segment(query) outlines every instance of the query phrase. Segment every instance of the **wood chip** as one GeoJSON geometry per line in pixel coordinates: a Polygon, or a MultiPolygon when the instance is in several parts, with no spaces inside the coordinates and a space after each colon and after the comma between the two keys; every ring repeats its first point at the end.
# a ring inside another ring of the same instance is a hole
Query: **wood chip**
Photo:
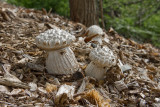
{"type": "Polygon", "coordinates": [[[122,91],[128,88],[127,85],[122,81],[124,80],[122,80],[118,81],[114,82],[114,83],[116,87],[119,91],[122,91]]]}
{"type": "Polygon", "coordinates": [[[63,85],[61,85],[57,93],[55,98],[55,102],[58,106],[59,103],[61,105],[69,99],[72,99],[75,91],[75,87],[74,86],[70,86],[65,84],[63,85]]]}

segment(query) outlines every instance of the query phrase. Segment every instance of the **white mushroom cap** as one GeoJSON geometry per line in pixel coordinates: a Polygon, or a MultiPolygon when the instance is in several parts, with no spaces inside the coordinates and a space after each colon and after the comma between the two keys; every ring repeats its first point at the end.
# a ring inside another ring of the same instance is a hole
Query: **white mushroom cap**
{"type": "Polygon", "coordinates": [[[45,50],[55,50],[63,48],[70,45],[71,43],[75,41],[76,37],[75,39],[75,36],[74,36],[69,33],[65,31],[55,27],[56,28],[48,30],[43,33],[42,33],[35,38],[35,43],[36,41],[37,46],[45,50]]]}
{"type": "Polygon", "coordinates": [[[96,66],[106,67],[110,67],[116,64],[116,57],[111,50],[107,47],[102,47],[104,48],[98,47],[94,49],[90,52],[89,56],[92,61],[96,64],[98,65],[96,66]]]}
{"type": "Polygon", "coordinates": [[[88,32],[88,37],[98,34],[98,35],[103,35],[103,31],[102,28],[99,27],[98,25],[93,25],[89,27],[86,32],[88,32]],[[89,31],[89,32],[88,31],[89,31]]]}
{"type": "Polygon", "coordinates": [[[93,41],[98,42],[101,46],[102,44],[102,36],[104,33],[102,29],[103,28],[101,28],[97,25],[93,25],[89,27],[86,32],[88,32],[88,37],[87,38],[93,37],[91,41],[93,41]],[[95,37],[94,38],[94,36],[95,36],[95,37]]]}

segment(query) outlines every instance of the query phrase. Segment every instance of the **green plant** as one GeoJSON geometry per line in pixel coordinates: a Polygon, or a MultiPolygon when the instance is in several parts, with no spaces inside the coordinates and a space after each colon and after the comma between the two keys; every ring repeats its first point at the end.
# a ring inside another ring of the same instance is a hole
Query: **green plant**
{"type": "Polygon", "coordinates": [[[45,8],[48,12],[52,7],[52,12],[57,13],[61,15],[69,17],[67,16],[69,16],[68,12],[69,14],[69,7],[68,0],[7,0],[7,2],[13,4],[17,6],[22,6],[28,8],[33,8],[40,9],[45,8]]]}
{"type": "Polygon", "coordinates": [[[149,1],[145,0],[115,0],[117,1],[104,0],[103,2],[104,12],[105,24],[107,25],[106,28],[107,30],[110,26],[112,27],[119,33],[124,36],[135,40],[141,42],[149,42],[158,47],[160,47],[160,29],[159,31],[160,25],[160,3],[156,0],[149,1]]]}

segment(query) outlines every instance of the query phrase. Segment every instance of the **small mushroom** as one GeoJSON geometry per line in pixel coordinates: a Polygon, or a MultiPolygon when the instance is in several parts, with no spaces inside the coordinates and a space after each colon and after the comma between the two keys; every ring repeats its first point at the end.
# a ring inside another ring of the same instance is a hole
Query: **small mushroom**
{"type": "Polygon", "coordinates": [[[43,33],[42,33],[36,37],[35,41],[38,47],[40,47],[40,48],[48,51],[48,56],[46,60],[46,66],[48,73],[53,74],[72,74],[77,70],[79,66],[77,61],[73,52],[70,48],[69,45],[70,45],[75,41],[75,37],[69,33],[65,31],[58,28],[56,28],[48,30],[43,33]]]}
{"type": "Polygon", "coordinates": [[[107,69],[116,64],[116,57],[111,50],[107,47],[102,47],[104,48],[98,47],[94,49],[90,52],[89,56],[91,60],[90,64],[87,67],[85,71],[86,75],[89,76],[93,77],[99,80],[105,79],[104,78],[105,74],[107,69]]]}
{"type": "Polygon", "coordinates": [[[87,42],[91,41],[96,43],[99,42],[97,43],[101,45],[102,43],[102,36],[104,33],[102,29],[103,28],[101,28],[97,25],[93,25],[89,27],[86,32],[87,37],[86,37],[84,41],[87,42]]]}

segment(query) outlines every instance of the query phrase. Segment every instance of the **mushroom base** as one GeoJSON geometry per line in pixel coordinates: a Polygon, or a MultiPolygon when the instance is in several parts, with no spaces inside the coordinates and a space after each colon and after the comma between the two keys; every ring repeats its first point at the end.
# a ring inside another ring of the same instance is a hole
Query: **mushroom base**
{"type": "Polygon", "coordinates": [[[93,77],[99,80],[103,80],[105,76],[106,70],[106,68],[105,67],[101,67],[97,66],[94,62],[93,64],[93,60],[87,67],[85,71],[86,75],[89,76],[93,77]]]}
{"type": "Polygon", "coordinates": [[[71,47],[67,47],[65,48],[53,51],[49,51],[48,56],[48,58],[46,60],[46,66],[48,73],[53,74],[72,74],[76,71],[78,70],[79,66],[77,61],[73,52],[70,48],[71,47]]]}

